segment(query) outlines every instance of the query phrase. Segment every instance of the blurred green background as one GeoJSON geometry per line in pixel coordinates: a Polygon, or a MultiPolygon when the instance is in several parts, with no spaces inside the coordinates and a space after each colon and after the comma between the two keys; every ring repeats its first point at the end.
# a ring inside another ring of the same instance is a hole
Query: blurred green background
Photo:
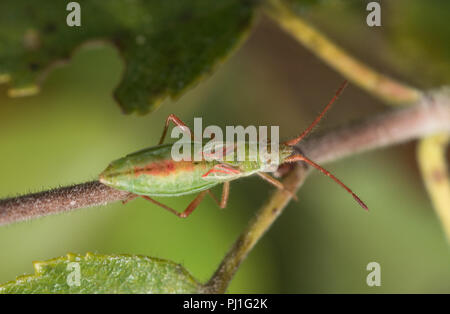
{"type": "MultiPolygon", "coordinates": [[[[112,91],[119,81],[123,66],[117,52],[111,47],[84,48],[75,54],[69,65],[51,71],[39,95],[28,98],[10,99],[6,97],[6,85],[0,86],[0,198],[92,180],[115,158],[157,143],[167,114],[174,113],[191,125],[194,117],[203,117],[205,125],[279,125],[282,138],[288,138],[302,131],[332,96],[343,79],[267,20],[262,18],[244,46],[210,78],[189,91],[176,101],[166,101],[158,111],[143,117],[123,115],[112,98],[112,91]]],[[[326,166],[353,189],[370,207],[370,212],[365,212],[338,186],[322,175],[313,173],[299,192],[299,201],[291,203],[243,264],[228,291],[234,293],[282,293],[351,292],[450,293],[450,253],[439,223],[421,181],[415,159],[415,144],[411,143],[356,156],[326,166]],[[382,287],[366,286],[366,265],[373,261],[380,263],[382,287]]],[[[246,178],[233,183],[227,210],[219,210],[213,201],[207,199],[191,217],[183,220],[143,200],[82,210],[0,228],[0,282],[11,280],[24,273],[33,273],[32,260],[45,260],[72,252],[124,253],[145,255],[167,259],[180,263],[199,280],[207,281],[229,248],[255,212],[267,198],[272,187],[257,178],[246,178]]],[[[382,70],[419,86],[431,85],[435,82],[413,75],[414,69],[404,71],[405,67],[388,47],[389,37],[384,35],[390,25],[375,29],[364,27],[365,16],[330,7],[315,11],[308,16],[357,56],[382,70]],[[332,15],[342,16],[340,24],[332,23],[332,15]]],[[[351,120],[376,114],[386,109],[382,103],[351,85],[321,125],[322,131],[351,120]]],[[[181,210],[190,202],[192,196],[162,200],[170,206],[181,210]]],[[[435,75],[440,83],[446,75],[435,75]]]]}

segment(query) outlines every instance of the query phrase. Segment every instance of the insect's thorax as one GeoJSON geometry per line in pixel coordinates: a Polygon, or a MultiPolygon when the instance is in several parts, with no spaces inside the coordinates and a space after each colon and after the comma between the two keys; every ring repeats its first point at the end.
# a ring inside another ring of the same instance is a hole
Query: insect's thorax
{"type": "Polygon", "coordinates": [[[232,180],[240,177],[252,175],[257,172],[272,172],[276,171],[279,165],[283,163],[285,159],[293,153],[293,148],[282,144],[274,147],[269,144],[267,145],[259,146],[260,144],[256,142],[239,142],[235,143],[223,142],[218,142],[208,147],[208,143],[204,149],[203,154],[207,160],[215,160],[230,166],[240,171],[237,173],[228,173],[222,174],[218,171],[214,176],[210,176],[210,179],[221,178],[221,179],[232,180]]]}

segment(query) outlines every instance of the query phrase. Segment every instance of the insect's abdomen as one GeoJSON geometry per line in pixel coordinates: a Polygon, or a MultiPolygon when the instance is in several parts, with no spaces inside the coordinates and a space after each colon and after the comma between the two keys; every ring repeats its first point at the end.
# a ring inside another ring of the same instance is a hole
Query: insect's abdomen
{"type": "Polygon", "coordinates": [[[182,161],[176,162],[171,159],[171,144],[167,144],[140,151],[117,160],[111,163],[108,167],[100,176],[100,182],[117,189],[129,191],[136,194],[141,194],[151,196],[174,196],[193,193],[207,189],[218,183],[205,180],[202,177],[214,164],[205,161],[199,162],[182,161]]]}

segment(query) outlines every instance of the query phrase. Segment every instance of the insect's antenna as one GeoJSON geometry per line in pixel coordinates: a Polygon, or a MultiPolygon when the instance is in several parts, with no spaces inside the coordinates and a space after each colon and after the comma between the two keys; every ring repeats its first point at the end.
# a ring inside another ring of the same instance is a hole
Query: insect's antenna
{"type": "Polygon", "coordinates": [[[345,88],[348,84],[348,80],[345,80],[337,91],[335,95],[334,96],[323,110],[316,118],[307,129],[303,131],[303,133],[299,136],[295,138],[285,142],[284,144],[289,146],[293,146],[295,145],[302,140],[305,136],[309,134],[312,130],[318,123],[323,117],[328,110],[329,110],[331,106],[340,95],[345,88]]]}
{"type": "Polygon", "coordinates": [[[362,207],[366,210],[368,210],[368,208],[362,200],[349,188],[332,174],[328,171],[304,156],[300,154],[296,155],[293,155],[287,158],[285,161],[286,162],[304,161],[310,165],[314,167],[323,173],[331,178],[353,196],[353,197],[359,204],[362,207]]]}

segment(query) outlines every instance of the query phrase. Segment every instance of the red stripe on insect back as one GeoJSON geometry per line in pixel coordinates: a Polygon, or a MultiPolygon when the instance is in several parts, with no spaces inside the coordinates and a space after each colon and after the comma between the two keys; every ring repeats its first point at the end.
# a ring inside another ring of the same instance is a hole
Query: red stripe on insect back
{"type": "Polygon", "coordinates": [[[134,167],[134,173],[136,177],[143,175],[149,175],[166,176],[180,170],[189,170],[193,168],[193,163],[185,161],[176,162],[169,160],[157,162],[152,162],[146,165],[141,167],[137,166],[134,167]]]}

